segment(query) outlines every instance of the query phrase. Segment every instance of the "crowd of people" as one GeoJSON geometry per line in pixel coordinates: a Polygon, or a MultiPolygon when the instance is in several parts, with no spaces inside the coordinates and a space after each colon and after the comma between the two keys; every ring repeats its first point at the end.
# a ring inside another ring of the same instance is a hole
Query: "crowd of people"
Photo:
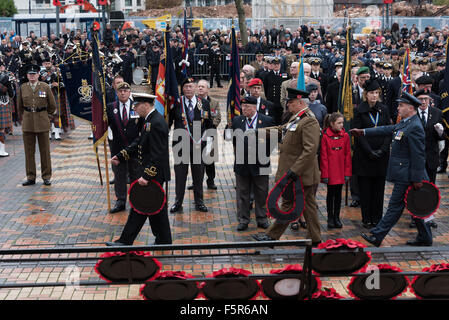
{"type": "MultiPolygon", "coordinates": [[[[250,221],[250,209],[255,207],[257,226],[268,230],[256,240],[278,240],[289,224],[292,229],[305,228],[315,244],[321,241],[315,198],[318,182],[327,184],[327,225],[329,229],[342,227],[340,216],[342,186],[349,182],[351,189],[352,207],[361,207],[361,223],[364,228],[375,230],[383,218],[384,191],[391,164],[391,135],[381,136],[361,135],[355,138],[351,154],[350,138],[343,128],[344,117],[338,111],[339,90],[346,47],[346,28],[334,30],[327,26],[314,27],[303,25],[294,30],[282,26],[248,31],[248,44],[244,46],[237,32],[239,52],[251,55],[253,59],[241,65],[240,80],[242,115],[226,123],[226,129],[262,132],[276,131],[279,136],[281,153],[276,180],[286,174],[293,180],[302,179],[306,202],[304,217],[295,221],[277,221],[270,226],[265,214],[269,172],[262,170],[267,164],[236,163],[234,170],[236,176],[238,231],[246,230],[250,221]],[[305,90],[297,90],[299,63],[299,56],[303,57],[305,90]]],[[[448,155],[447,128],[440,98],[446,65],[445,50],[449,29],[437,30],[429,26],[420,32],[414,24],[411,28],[394,23],[391,29],[379,30],[352,39],[350,48],[353,112],[351,127],[361,129],[392,125],[403,120],[399,111],[401,103],[411,105],[418,111],[425,138],[422,142],[426,153],[424,167],[426,176],[435,184],[437,174],[446,172],[448,155]],[[420,103],[408,97],[402,98],[404,55],[410,49],[409,69],[410,85],[420,103]]],[[[34,146],[36,137],[43,149],[47,148],[42,133],[59,140],[62,132],[75,128],[58,65],[86,59],[91,51],[91,35],[86,31],[66,30],[63,34],[37,37],[33,32],[27,37],[21,37],[12,31],[1,34],[0,55],[0,157],[8,156],[5,147],[5,138],[19,123],[24,129],[34,116],[39,121],[39,111],[46,111],[51,122],[38,130],[30,129],[33,135],[24,134],[24,143],[27,155],[27,179],[23,185],[35,184],[34,146]],[[34,94],[42,104],[33,104],[28,98],[34,94]],[[36,92],[36,72],[43,87],[36,92]]],[[[109,141],[112,156],[116,156],[114,170],[117,202],[111,213],[126,209],[127,176],[138,179],[143,160],[131,157],[124,151],[139,135],[143,123],[130,120],[152,110],[145,107],[145,112],[135,112],[131,95],[132,73],[138,58],[145,57],[149,81],[155,93],[159,63],[164,50],[163,32],[150,29],[113,30],[108,24],[100,39],[100,50],[104,58],[108,79],[107,99],[109,124],[114,138],[109,141]]],[[[222,88],[220,66],[228,62],[231,53],[230,30],[189,30],[187,56],[183,58],[184,35],[180,26],[171,28],[170,47],[182,96],[169,115],[168,128],[192,130],[194,121],[201,121],[201,132],[217,128],[221,120],[220,104],[209,93],[215,82],[222,88]],[[197,54],[208,54],[209,80],[192,78],[197,54]],[[187,77],[182,74],[184,65],[187,69],[187,77]]],[[[206,172],[208,189],[215,189],[215,164],[193,163],[193,151],[187,162],[175,165],[176,200],[169,210],[174,214],[182,212],[185,188],[194,189],[196,210],[208,212],[203,197],[203,180],[206,172]],[[191,167],[193,186],[186,186],[189,163],[191,167]]],[[[50,185],[51,169],[49,154],[45,161],[44,184],[50,185]]],[[[161,240],[155,232],[156,243],[171,242],[165,221],[161,240]]],[[[202,138],[198,142],[191,138],[191,150],[203,150],[207,144],[202,138]]],[[[132,235],[117,242],[130,245],[139,231],[133,230],[132,235]]],[[[283,199],[282,209],[287,213],[293,205],[291,199],[283,199]]],[[[414,245],[431,245],[431,236],[418,241],[414,245]]],[[[429,221],[425,223],[427,235],[437,223],[429,221]]],[[[416,220],[411,220],[411,227],[416,226],[416,220]]],[[[158,164],[154,164],[155,170],[159,172],[158,164]]],[[[246,143],[245,153],[250,152],[246,143]]],[[[414,116],[412,110],[407,115],[414,116]]]]}

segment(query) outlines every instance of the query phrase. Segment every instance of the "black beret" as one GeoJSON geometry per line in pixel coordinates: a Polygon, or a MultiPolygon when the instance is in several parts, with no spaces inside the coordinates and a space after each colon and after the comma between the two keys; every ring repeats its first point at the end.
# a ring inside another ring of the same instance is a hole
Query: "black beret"
{"type": "Polygon", "coordinates": [[[187,78],[185,78],[182,82],[181,86],[181,90],[184,86],[185,85],[189,83],[195,83],[195,82],[194,78],[190,77],[187,78]]]}
{"type": "Polygon", "coordinates": [[[288,95],[287,97],[287,101],[289,101],[295,99],[308,98],[309,94],[309,92],[292,88],[287,88],[288,95]]]}
{"type": "Polygon", "coordinates": [[[424,75],[422,76],[417,79],[416,80],[416,84],[433,84],[433,79],[429,76],[424,75]]]}
{"type": "Polygon", "coordinates": [[[241,104],[248,104],[257,105],[258,101],[257,98],[250,96],[246,96],[248,97],[245,97],[241,100],[241,104]]]}

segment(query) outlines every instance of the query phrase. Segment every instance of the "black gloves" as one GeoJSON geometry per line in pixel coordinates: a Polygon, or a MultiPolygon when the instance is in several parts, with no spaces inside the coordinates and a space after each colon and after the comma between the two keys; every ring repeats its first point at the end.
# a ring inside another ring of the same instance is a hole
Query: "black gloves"
{"type": "Polygon", "coordinates": [[[292,171],[290,170],[288,170],[287,175],[288,178],[294,181],[296,181],[298,179],[298,175],[292,171]]]}

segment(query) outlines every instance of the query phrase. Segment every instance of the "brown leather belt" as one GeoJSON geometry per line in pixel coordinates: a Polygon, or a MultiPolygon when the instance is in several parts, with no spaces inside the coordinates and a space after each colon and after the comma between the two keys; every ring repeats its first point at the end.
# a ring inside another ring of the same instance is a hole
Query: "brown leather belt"
{"type": "Polygon", "coordinates": [[[24,110],[30,112],[41,112],[46,110],[46,108],[44,107],[24,107],[24,110]]]}

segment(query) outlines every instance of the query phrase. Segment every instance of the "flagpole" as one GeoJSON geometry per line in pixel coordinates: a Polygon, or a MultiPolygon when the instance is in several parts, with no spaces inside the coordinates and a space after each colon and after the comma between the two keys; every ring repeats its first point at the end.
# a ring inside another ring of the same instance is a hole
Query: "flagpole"
{"type": "MultiPolygon", "coordinates": [[[[103,142],[104,152],[105,167],[106,175],[107,198],[108,209],[108,213],[111,209],[110,189],[109,172],[109,165],[108,158],[107,145],[106,138],[103,142]]],[[[103,117],[107,116],[106,115],[106,105],[105,88],[104,77],[100,77],[100,81],[102,89],[103,110],[103,117]]],[[[100,58],[100,62],[103,76],[104,76],[104,66],[100,58]]],[[[98,50],[98,39],[94,34],[94,41],[96,41],[97,43],[96,49],[98,50]]],[[[98,157],[98,153],[97,152],[97,157],[98,157]]],[[[99,163],[99,159],[98,159],[98,163],[99,163]]],[[[106,120],[107,122],[107,117],[106,120]]],[[[101,178],[101,173],[100,176],[101,178]]]]}

